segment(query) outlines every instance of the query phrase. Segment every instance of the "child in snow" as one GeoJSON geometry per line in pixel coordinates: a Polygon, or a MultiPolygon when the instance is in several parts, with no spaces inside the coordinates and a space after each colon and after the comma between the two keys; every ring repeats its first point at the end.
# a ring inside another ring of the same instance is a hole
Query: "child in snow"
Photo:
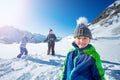
{"type": "Polygon", "coordinates": [[[90,31],[86,25],[82,23],[78,25],[77,26],[75,30],[74,35],[75,40],[72,44],[73,46],[73,48],[71,48],[64,62],[64,67],[63,65],[62,73],[60,77],[60,80],[105,80],[104,75],[104,71],[102,67],[100,56],[96,50],[93,46],[94,45],[89,44],[92,38],[92,35],[90,31]]]}
{"type": "Polygon", "coordinates": [[[54,34],[52,28],[51,30],[50,28],[49,33],[47,37],[45,41],[44,39],[45,43],[47,40],[48,44],[48,48],[47,55],[51,54],[50,53],[50,51],[52,51],[52,55],[55,55],[55,50],[54,49],[55,45],[56,35],[54,34]]]}
{"type": "MultiPolygon", "coordinates": [[[[26,35],[25,34],[21,41],[20,48],[20,54],[16,57],[18,58],[22,58],[20,57],[24,54],[27,55],[28,53],[28,49],[27,51],[26,45],[28,41],[28,36],[26,35]]],[[[31,40],[33,38],[32,36],[31,40]]]]}

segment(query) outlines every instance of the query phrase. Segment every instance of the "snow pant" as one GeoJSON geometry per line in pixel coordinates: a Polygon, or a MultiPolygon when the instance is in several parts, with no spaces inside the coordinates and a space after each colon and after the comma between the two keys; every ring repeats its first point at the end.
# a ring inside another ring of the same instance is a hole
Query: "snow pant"
{"type": "Polygon", "coordinates": [[[52,51],[52,55],[56,55],[55,54],[54,48],[55,44],[48,44],[48,52],[47,53],[49,56],[50,52],[51,51],[52,51]]]}
{"type": "Polygon", "coordinates": [[[20,54],[16,57],[18,58],[22,58],[20,57],[24,54],[27,55],[28,53],[27,49],[25,48],[20,47],[20,54]]]}

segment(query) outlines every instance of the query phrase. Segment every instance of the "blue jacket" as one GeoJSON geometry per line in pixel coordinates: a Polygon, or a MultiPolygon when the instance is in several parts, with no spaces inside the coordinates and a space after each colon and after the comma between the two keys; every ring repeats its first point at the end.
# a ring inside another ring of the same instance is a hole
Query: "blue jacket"
{"type": "Polygon", "coordinates": [[[93,46],[89,44],[88,46],[82,49],[78,48],[76,44],[74,42],[73,44],[74,48],[71,49],[68,54],[64,62],[64,64],[62,72],[60,79],[61,80],[105,80],[104,76],[104,72],[102,67],[100,58],[99,54],[98,54],[93,46]]]}

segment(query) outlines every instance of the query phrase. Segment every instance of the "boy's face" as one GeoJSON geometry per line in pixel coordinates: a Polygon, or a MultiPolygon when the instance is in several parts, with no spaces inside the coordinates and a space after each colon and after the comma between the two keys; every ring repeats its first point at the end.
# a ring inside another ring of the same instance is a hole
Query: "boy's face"
{"type": "Polygon", "coordinates": [[[49,31],[49,34],[52,34],[53,32],[54,31],[49,31]]]}
{"type": "Polygon", "coordinates": [[[79,48],[84,48],[90,43],[91,39],[89,37],[81,36],[80,37],[76,37],[75,40],[76,45],[77,44],[79,48]]]}

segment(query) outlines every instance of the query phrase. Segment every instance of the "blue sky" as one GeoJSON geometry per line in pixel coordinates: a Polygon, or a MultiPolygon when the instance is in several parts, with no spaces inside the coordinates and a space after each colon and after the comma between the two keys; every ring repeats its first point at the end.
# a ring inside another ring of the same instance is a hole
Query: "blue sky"
{"type": "Polygon", "coordinates": [[[76,21],[79,17],[83,17],[83,16],[87,18],[89,23],[93,21],[102,11],[112,3],[116,0],[9,0],[4,0],[1,2],[0,0],[0,5],[2,5],[0,9],[1,12],[3,12],[0,17],[2,17],[0,20],[1,21],[0,25],[7,25],[14,26],[20,29],[29,31],[33,33],[39,33],[45,35],[47,35],[50,27],[51,28],[52,28],[57,36],[61,36],[62,37],[67,36],[73,33],[76,26],[76,21]],[[11,1],[13,2],[10,2],[11,1]]]}

